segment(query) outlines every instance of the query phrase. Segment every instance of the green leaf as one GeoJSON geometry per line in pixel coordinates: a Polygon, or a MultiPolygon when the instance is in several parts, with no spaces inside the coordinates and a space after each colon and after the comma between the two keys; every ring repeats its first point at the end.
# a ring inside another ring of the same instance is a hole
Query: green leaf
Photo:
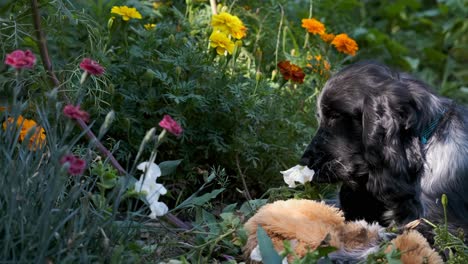
{"type": "Polygon", "coordinates": [[[275,249],[274,249],[272,240],[269,237],[263,228],[259,225],[257,229],[257,238],[263,263],[276,264],[280,264],[282,263],[282,259],[275,249]]]}
{"type": "Polygon", "coordinates": [[[248,215],[255,212],[256,210],[267,203],[267,199],[257,199],[255,200],[251,200],[246,202],[242,204],[241,208],[238,210],[241,212],[245,215],[248,215]]]}
{"type": "Polygon", "coordinates": [[[178,159],[180,160],[174,160],[161,162],[159,165],[159,166],[161,170],[161,176],[165,176],[174,173],[178,165],[181,163],[182,159],[178,159]]]}
{"type": "Polygon", "coordinates": [[[220,188],[222,189],[217,189],[212,191],[212,192],[196,197],[191,196],[174,209],[180,209],[184,208],[197,206],[201,206],[208,202],[209,201],[214,198],[225,190],[225,188],[220,188]]]}
{"type": "Polygon", "coordinates": [[[322,246],[316,249],[317,252],[318,250],[319,256],[324,257],[329,255],[327,254],[329,254],[337,250],[337,248],[330,246],[322,246]]]}
{"type": "Polygon", "coordinates": [[[228,205],[224,208],[222,212],[225,213],[231,212],[230,213],[234,212],[237,206],[237,203],[233,203],[233,204],[228,205]]]}

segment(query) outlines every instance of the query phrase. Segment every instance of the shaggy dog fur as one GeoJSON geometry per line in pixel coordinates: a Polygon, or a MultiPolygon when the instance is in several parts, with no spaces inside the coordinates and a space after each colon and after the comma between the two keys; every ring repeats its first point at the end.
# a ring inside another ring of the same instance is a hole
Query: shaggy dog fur
{"type": "Polygon", "coordinates": [[[395,71],[383,65],[372,62],[364,62],[348,66],[327,81],[318,99],[318,117],[320,124],[318,131],[305,151],[300,163],[316,171],[314,182],[343,182],[340,194],[340,205],[347,220],[362,219],[388,224],[392,222],[402,225],[419,218],[425,218],[436,223],[443,220],[443,208],[440,202],[441,194],[446,194],[448,198],[447,216],[451,231],[461,228],[468,235],[468,109],[458,105],[446,98],[438,96],[432,92],[428,85],[407,74],[395,71]]]}
{"type": "MultiPolygon", "coordinates": [[[[264,229],[273,242],[275,249],[279,252],[283,250],[283,240],[291,240],[297,255],[302,258],[310,247],[311,251],[325,243],[338,249],[329,255],[330,259],[335,263],[356,263],[365,259],[370,254],[379,250],[379,244],[389,238],[392,234],[385,233],[384,229],[376,224],[369,224],[364,221],[345,222],[342,212],[338,209],[325,204],[309,200],[288,200],[277,202],[263,206],[245,225],[248,235],[248,240],[244,250],[247,259],[257,245],[256,229],[260,225],[264,229]]],[[[402,262],[406,264],[419,264],[423,263],[434,264],[444,263],[441,258],[429,245],[422,235],[415,231],[409,231],[393,239],[386,250],[388,252],[394,247],[400,250],[402,262]]]]}

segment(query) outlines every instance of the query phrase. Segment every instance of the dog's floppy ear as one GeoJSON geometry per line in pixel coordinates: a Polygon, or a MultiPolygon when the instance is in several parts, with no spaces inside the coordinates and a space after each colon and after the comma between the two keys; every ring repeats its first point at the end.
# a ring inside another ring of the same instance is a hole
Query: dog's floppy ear
{"type": "Polygon", "coordinates": [[[372,167],[384,168],[387,167],[396,169],[395,173],[407,173],[406,168],[412,168],[411,153],[408,153],[408,148],[414,147],[414,136],[417,131],[413,128],[417,127],[418,115],[410,93],[407,88],[392,80],[382,84],[378,94],[369,95],[364,99],[362,116],[363,136],[362,134],[366,157],[366,159],[372,167]]]}
{"type": "Polygon", "coordinates": [[[364,100],[362,117],[364,157],[368,163],[369,169],[369,176],[366,188],[384,202],[392,214],[391,218],[404,222],[408,219],[419,216],[421,208],[416,198],[415,182],[417,173],[423,164],[417,134],[418,111],[409,91],[397,81],[391,80],[382,84],[378,94],[368,95],[364,100]]]}

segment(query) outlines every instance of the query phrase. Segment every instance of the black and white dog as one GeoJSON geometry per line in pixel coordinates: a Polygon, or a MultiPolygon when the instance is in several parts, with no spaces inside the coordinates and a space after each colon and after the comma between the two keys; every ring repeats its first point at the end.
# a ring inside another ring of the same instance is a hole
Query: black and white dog
{"type": "Polygon", "coordinates": [[[454,103],[449,99],[438,96],[423,82],[407,74],[395,71],[383,65],[373,62],[363,62],[346,67],[327,81],[319,97],[317,113],[320,124],[318,131],[305,151],[300,163],[316,171],[313,182],[343,182],[340,192],[340,204],[348,220],[361,219],[387,224],[391,222],[401,225],[420,218],[424,218],[436,222],[443,222],[444,216],[441,201],[442,193],[448,196],[447,214],[449,226],[454,230],[460,228],[468,235],[468,109],[454,103]]]}

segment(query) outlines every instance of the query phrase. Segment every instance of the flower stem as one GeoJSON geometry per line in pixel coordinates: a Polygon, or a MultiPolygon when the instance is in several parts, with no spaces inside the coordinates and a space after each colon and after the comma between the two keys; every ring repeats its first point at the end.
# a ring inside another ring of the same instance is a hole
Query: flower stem
{"type": "Polygon", "coordinates": [[[43,32],[41,28],[41,18],[40,18],[38,2],[37,0],[31,0],[32,13],[33,17],[33,22],[36,33],[37,41],[39,48],[41,58],[45,69],[50,80],[54,84],[55,88],[60,86],[60,82],[54,72],[48,51],[46,39],[43,32]]]}
{"type": "Polygon", "coordinates": [[[210,0],[210,4],[213,16],[214,15],[218,14],[217,13],[217,9],[216,0],[210,0]]]}
{"type": "MultiPolygon", "coordinates": [[[[309,14],[309,18],[312,18],[313,14],[313,0],[310,0],[309,14]]],[[[309,34],[306,29],[306,31],[305,40],[303,48],[305,49],[308,45],[309,37],[310,34],[309,34]]]]}

